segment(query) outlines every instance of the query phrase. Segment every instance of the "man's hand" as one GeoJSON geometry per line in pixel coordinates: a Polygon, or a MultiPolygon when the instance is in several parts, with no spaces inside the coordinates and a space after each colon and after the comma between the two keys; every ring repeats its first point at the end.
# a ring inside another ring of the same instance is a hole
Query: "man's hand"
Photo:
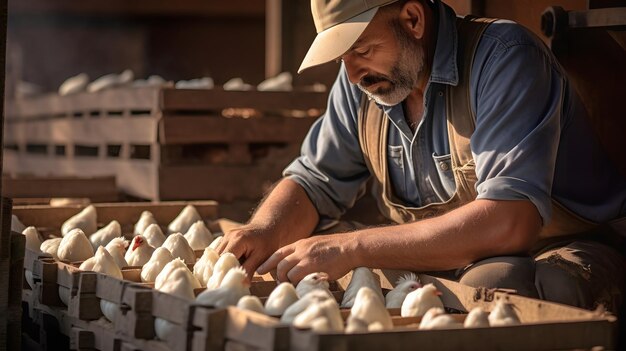
{"type": "Polygon", "coordinates": [[[303,188],[295,182],[289,179],[283,179],[275,187],[259,207],[248,224],[226,233],[218,248],[218,253],[231,252],[240,260],[250,279],[259,265],[282,246],[293,243],[297,240],[311,235],[318,221],[317,211],[303,188]]]}
{"type": "Polygon", "coordinates": [[[250,280],[259,265],[278,249],[278,245],[279,241],[275,232],[249,224],[231,230],[225,234],[217,250],[220,255],[224,252],[229,252],[236,256],[242,264],[242,266],[247,272],[250,280]]]}
{"type": "Polygon", "coordinates": [[[289,281],[295,284],[310,273],[317,272],[325,272],[329,274],[329,279],[334,280],[343,276],[355,267],[354,254],[354,242],[353,237],[356,233],[341,233],[343,234],[321,235],[299,240],[291,244],[278,249],[273,255],[258,268],[258,273],[264,274],[275,268],[277,269],[277,277],[279,281],[284,282],[289,281]]]}

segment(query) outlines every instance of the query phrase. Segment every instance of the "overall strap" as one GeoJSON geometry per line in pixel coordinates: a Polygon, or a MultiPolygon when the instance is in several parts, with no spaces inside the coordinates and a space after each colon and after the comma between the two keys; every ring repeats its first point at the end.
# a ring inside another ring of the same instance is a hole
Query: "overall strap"
{"type": "Polygon", "coordinates": [[[446,93],[446,105],[447,125],[452,167],[454,172],[457,193],[462,203],[466,203],[475,199],[477,195],[475,187],[476,180],[475,165],[470,145],[470,139],[475,129],[476,121],[476,116],[471,104],[470,91],[470,78],[476,49],[483,32],[496,19],[466,17],[457,20],[458,44],[457,50],[458,70],[459,80],[457,86],[447,86],[446,93]]]}

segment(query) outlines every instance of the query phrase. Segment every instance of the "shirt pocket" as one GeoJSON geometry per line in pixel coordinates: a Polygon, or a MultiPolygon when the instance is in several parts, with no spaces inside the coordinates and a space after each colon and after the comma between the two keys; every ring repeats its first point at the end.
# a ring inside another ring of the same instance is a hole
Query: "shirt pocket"
{"type": "Polygon", "coordinates": [[[446,192],[448,194],[453,195],[456,190],[456,186],[454,178],[454,174],[452,169],[451,158],[451,154],[441,155],[437,155],[433,152],[432,156],[441,184],[446,192]]]}
{"type": "Polygon", "coordinates": [[[396,194],[400,195],[404,195],[406,190],[404,168],[404,153],[402,145],[388,145],[388,170],[391,184],[396,194]]]}
{"type": "Polygon", "coordinates": [[[403,146],[401,145],[394,146],[389,144],[388,149],[388,155],[391,162],[393,166],[402,169],[404,169],[403,155],[403,146]]]}

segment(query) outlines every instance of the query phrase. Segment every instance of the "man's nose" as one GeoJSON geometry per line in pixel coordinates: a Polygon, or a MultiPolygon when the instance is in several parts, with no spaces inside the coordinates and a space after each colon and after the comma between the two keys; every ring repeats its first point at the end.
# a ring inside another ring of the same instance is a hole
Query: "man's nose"
{"type": "Polygon", "coordinates": [[[345,55],[342,57],[350,82],[353,84],[358,84],[361,80],[367,73],[366,69],[363,65],[359,64],[358,60],[352,55],[345,55]]]}

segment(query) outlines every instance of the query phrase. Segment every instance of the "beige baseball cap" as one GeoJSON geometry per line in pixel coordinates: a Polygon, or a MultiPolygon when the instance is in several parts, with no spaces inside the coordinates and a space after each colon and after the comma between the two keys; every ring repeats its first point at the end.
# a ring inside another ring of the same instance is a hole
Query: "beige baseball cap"
{"type": "Polygon", "coordinates": [[[307,53],[297,73],[299,73],[306,69],[334,60],[350,49],[376,14],[379,7],[398,0],[311,0],[311,9],[317,32],[317,35],[307,53]]]}

